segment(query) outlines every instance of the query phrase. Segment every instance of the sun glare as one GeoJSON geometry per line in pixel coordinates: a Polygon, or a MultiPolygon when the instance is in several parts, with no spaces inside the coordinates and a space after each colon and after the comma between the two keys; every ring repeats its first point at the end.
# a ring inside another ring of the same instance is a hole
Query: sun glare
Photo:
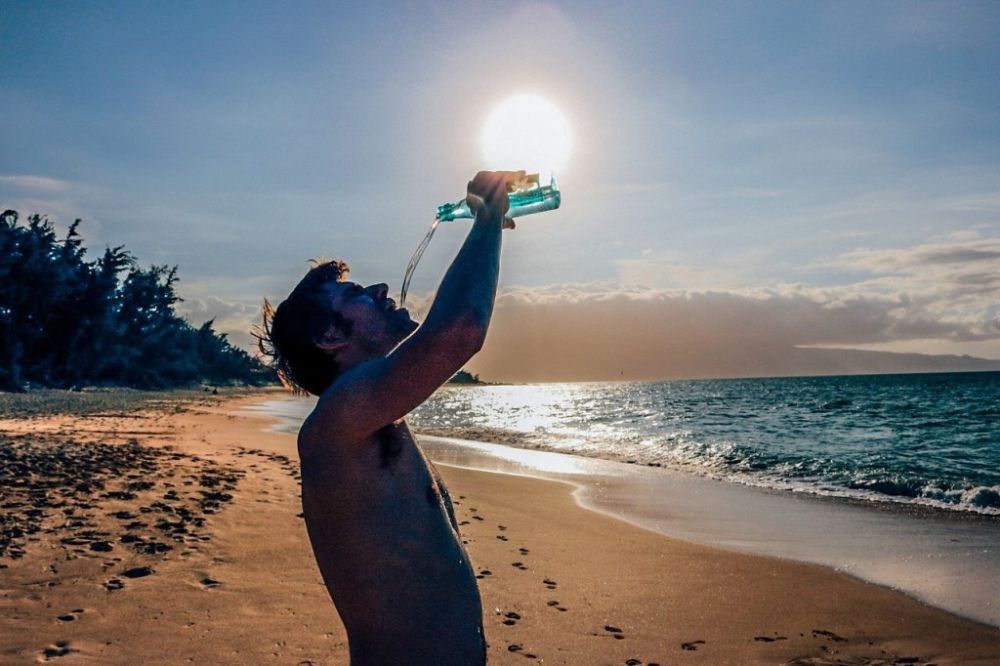
{"type": "Polygon", "coordinates": [[[568,122],[558,107],[543,97],[531,94],[521,94],[509,98],[500,103],[487,118],[482,135],[482,145],[483,157],[489,168],[509,170],[524,169],[531,173],[540,173],[544,179],[551,172],[560,172],[566,165],[571,147],[571,136],[568,122]]]}

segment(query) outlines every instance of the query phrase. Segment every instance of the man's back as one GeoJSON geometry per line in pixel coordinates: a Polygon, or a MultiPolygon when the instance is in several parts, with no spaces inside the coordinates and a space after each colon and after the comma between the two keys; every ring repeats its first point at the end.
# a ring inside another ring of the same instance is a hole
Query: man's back
{"type": "Polygon", "coordinates": [[[353,664],[485,664],[485,645],[482,629],[482,610],[474,573],[455,525],[447,493],[403,422],[384,428],[362,442],[337,441],[337,433],[310,427],[308,421],[300,434],[300,448],[304,451],[320,448],[328,453],[318,460],[303,459],[303,505],[313,549],[326,584],[348,632],[353,664]]]}

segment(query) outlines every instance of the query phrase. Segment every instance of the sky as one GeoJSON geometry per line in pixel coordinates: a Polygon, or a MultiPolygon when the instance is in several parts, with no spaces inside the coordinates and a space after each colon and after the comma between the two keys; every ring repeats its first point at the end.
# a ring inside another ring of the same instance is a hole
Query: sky
{"type": "MultiPolygon", "coordinates": [[[[316,256],[345,258],[360,283],[386,282],[397,292],[405,265],[440,204],[463,197],[465,183],[484,163],[479,136],[490,111],[514,94],[540,94],[563,111],[572,132],[573,153],[557,175],[564,200],[559,210],[524,218],[505,237],[500,293],[491,334],[475,368],[498,380],[597,379],[796,372],[783,363],[794,351],[822,347],[934,354],[966,354],[1000,360],[1000,62],[1000,4],[993,2],[572,2],[502,3],[0,2],[0,207],[48,215],[60,230],[82,217],[81,232],[95,259],[105,245],[125,245],[144,264],[179,265],[181,310],[196,325],[210,318],[235,342],[247,346],[264,297],[280,302],[316,256]]],[[[468,227],[455,221],[442,226],[412,280],[416,314],[426,307],[468,227]]]]}

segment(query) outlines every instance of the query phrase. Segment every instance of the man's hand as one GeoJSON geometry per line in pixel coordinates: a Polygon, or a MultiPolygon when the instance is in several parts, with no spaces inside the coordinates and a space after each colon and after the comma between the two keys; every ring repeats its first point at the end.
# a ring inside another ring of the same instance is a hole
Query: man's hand
{"type": "Polygon", "coordinates": [[[468,183],[466,200],[467,204],[478,219],[503,219],[503,228],[511,229],[515,227],[513,220],[506,217],[509,206],[508,193],[514,190],[519,182],[523,182],[525,178],[525,171],[514,172],[510,171],[481,171],[468,183]]]}

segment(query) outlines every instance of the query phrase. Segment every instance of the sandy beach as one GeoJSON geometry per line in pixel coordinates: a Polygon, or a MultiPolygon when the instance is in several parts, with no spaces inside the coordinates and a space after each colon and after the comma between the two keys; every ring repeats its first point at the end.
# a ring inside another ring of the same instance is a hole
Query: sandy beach
{"type": "MultiPolygon", "coordinates": [[[[347,664],[346,636],[313,561],[300,512],[294,437],[265,430],[272,421],[240,410],[263,397],[256,395],[212,396],[132,411],[22,418],[0,414],[0,473],[3,485],[0,560],[0,658],[3,663],[218,663],[347,664]]],[[[1000,654],[1000,630],[937,610],[899,593],[816,566],[742,554],[676,540],[578,506],[570,484],[439,465],[453,497],[465,540],[480,580],[491,663],[628,664],[995,664],[1000,654]]]]}

